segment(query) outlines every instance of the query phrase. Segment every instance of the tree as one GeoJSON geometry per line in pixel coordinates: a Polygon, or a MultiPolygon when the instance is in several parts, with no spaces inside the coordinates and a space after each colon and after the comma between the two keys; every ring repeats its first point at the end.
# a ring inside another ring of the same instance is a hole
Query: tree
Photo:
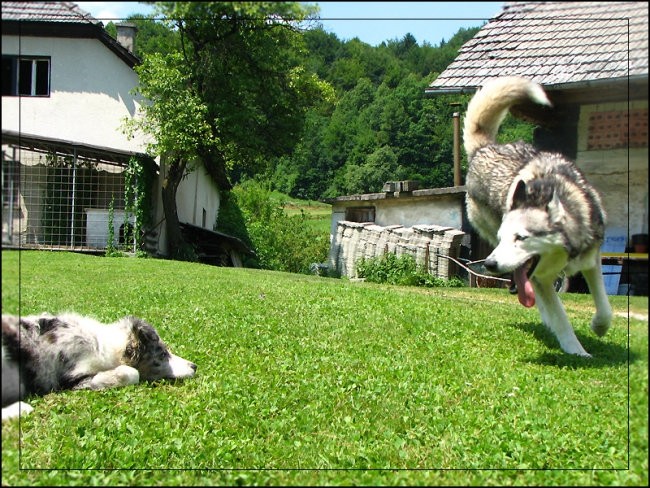
{"type": "MultiPolygon", "coordinates": [[[[176,31],[156,20],[154,15],[132,14],[125,21],[136,26],[137,32],[137,39],[134,54],[142,59],[148,55],[155,53],[170,53],[180,51],[181,47],[180,37],[176,31]]],[[[117,29],[116,25],[113,21],[109,21],[104,29],[115,39],[117,39],[117,29]]]]}
{"type": "Polygon", "coordinates": [[[139,129],[155,137],[148,150],[167,159],[169,167],[162,193],[170,255],[183,259],[186,249],[180,230],[176,207],[176,192],[185,172],[200,163],[223,191],[232,188],[230,176],[235,170],[240,174],[254,174],[264,169],[267,158],[288,153],[298,141],[307,109],[315,103],[334,94],[328,86],[301,66],[303,46],[299,27],[312,11],[296,2],[157,2],[156,7],[165,24],[179,34],[182,48],[180,52],[150,54],[136,70],[140,76],[139,93],[151,102],[143,106],[142,116],[129,124],[129,130],[139,129]]]}
{"type": "Polygon", "coordinates": [[[143,58],[150,54],[157,53],[167,53],[178,52],[182,48],[180,37],[177,31],[169,28],[161,22],[154,19],[153,15],[146,16],[141,14],[135,14],[128,17],[127,21],[135,25],[137,29],[137,41],[135,44],[135,53],[137,57],[143,58]]]}
{"type": "Polygon", "coordinates": [[[148,152],[159,156],[168,163],[168,173],[162,185],[162,199],[170,252],[173,257],[188,257],[189,250],[182,239],[176,206],[176,192],[188,166],[198,155],[202,147],[215,145],[217,141],[209,125],[206,121],[208,112],[205,104],[191,88],[190,76],[179,52],[166,55],[157,53],[146,58],[146,62],[136,68],[139,76],[139,84],[137,91],[149,102],[142,106],[142,118],[126,119],[126,132],[131,134],[137,129],[154,137],[147,147],[148,152]]]}
{"type": "Polygon", "coordinates": [[[397,158],[393,150],[388,145],[377,149],[371,154],[366,157],[363,163],[356,165],[351,164],[344,167],[345,183],[344,191],[349,194],[376,192],[381,191],[385,182],[396,178],[396,174],[398,173],[397,158]]]}

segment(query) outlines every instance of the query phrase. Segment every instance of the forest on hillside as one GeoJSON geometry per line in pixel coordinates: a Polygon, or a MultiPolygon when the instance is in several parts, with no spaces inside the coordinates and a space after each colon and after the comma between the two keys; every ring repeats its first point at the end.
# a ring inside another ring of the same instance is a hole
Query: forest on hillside
{"type": "Polygon", "coordinates": [[[275,159],[265,175],[274,187],[283,192],[303,198],[318,199],[335,197],[341,195],[381,191],[384,183],[391,180],[419,180],[421,187],[444,187],[453,185],[453,136],[452,113],[458,109],[450,103],[460,99],[453,96],[425,97],[425,89],[454,58],[461,45],[473,36],[478,29],[462,29],[449,40],[435,47],[425,43],[420,45],[410,33],[398,40],[389,41],[374,47],[355,39],[341,42],[334,34],[315,29],[305,32],[309,55],[307,66],[333,86],[336,92],[336,104],[322,106],[309,112],[301,139],[292,154],[275,159]]]}
{"type": "MultiPolygon", "coordinates": [[[[306,111],[300,134],[284,154],[266,157],[254,165],[234,165],[227,170],[232,185],[253,178],[263,182],[272,189],[300,199],[321,200],[344,195],[382,191],[384,182],[394,180],[417,180],[422,188],[453,187],[453,112],[463,109],[470,97],[457,95],[425,96],[425,89],[455,57],[460,47],[477,32],[479,28],[461,29],[451,38],[435,46],[425,42],[421,44],[409,33],[401,39],[389,40],[373,47],[355,38],[344,42],[317,24],[302,32],[305,49],[298,53],[301,65],[329,85],[334,95],[320,100],[306,111]]],[[[177,32],[152,19],[136,15],[127,20],[137,25],[136,54],[143,59],[154,53],[168,53],[181,49],[181,42],[177,32]]],[[[510,118],[504,128],[506,133],[514,131],[518,138],[527,138],[530,130],[510,118]]],[[[116,27],[110,22],[106,29],[113,34],[116,27]]],[[[466,164],[463,158],[463,174],[466,164]]]]}

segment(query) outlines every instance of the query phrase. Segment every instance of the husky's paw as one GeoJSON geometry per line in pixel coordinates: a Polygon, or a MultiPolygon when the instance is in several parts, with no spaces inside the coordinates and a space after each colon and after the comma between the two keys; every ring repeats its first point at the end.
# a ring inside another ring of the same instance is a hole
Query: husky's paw
{"type": "Polygon", "coordinates": [[[593,357],[587,352],[586,352],[580,343],[576,341],[568,344],[561,344],[561,348],[565,353],[570,354],[576,355],[582,357],[589,358],[593,357]]]}
{"type": "Polygon", "coordinates": [[[612,323],[612,310],[608,307],[604,310],[598,310],[591,321],[591,328],[598,337],[601,337],[605,335],[609,329],[609,327],[612,323]]]}
{"type": "Polygon", "coordinates": [[[602,318],[597,315],[595,315],[592,320],[591,325],[592,330],[597,336],[601,337],[605,335],[610,327],[611,323],[610,317],[602,318]]]}
{"type": "Polygon", "coordinates": [[[593,358],[591,357],[593,356],[584,350],[580,351],[582,352],[572,353],[581,357],[588,358],[593,358]]]}

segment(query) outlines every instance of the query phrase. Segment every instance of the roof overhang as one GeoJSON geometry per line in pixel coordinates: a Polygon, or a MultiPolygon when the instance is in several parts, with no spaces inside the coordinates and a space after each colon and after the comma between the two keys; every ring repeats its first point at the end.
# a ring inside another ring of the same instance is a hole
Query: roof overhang
{"type": "MultiPolygon", "coordinates": [[[[636,76],[565,83],[552,83],[546,84],[543,80],[539,81],[550,95],[555,103],[569,102],[576,103],[600,103],[612,101],[648,99],[648,75],[643,75],[636,76]]],[[[472,94],[477,90],[478,86],[466,86],[448,87],[443,86],[439,87],[429,87],[425,89],[425,95],[431,96],[472,94]]]]}
{"type": "Polygon", "coordinates": [[[255,256],[255,252],[251,249],[239,238],[217,231],[211,230],[188,223],[180,222],[179,225],[185,237],[193,244],[199,248],[207,255],[212,255],[216,252],[227,250],[224,245],[233,249],[238,252],[252,256],[255,256]]]}
{"type": "Polygon", "coordinates": [[[120,166],[127,166],[130,159],[135,156],[141,161],[147,162],[157,167],[155,160],[150,156],[145,153],[92,145],[84,143],[40,136],[2,129],[2,144],[11,144],[26,149],[38,152],[51,153],[62,155],[75,155],[78,157],[102,163],[120,166]]]}

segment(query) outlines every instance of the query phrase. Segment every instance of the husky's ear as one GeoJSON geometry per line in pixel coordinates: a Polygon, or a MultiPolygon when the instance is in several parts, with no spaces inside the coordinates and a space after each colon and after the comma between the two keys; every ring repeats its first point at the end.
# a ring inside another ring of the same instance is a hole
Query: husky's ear
{"type": "Polygon", "coordinates": [[[559,197],[558,196],[557,192],[554,192],[552,197],[547,205],[547,211],[549,215],[549,221],[553,224],[557,224],[561,223],[564,219],[566,211],[559,197]]]}
{"type": "Polygon", "coordinates": [[[520,179],[517,183],[511,197],[510,196],[508,208],[511,210],[514,210],[518,208],[524,207],[526,202],[526,184],[524,180],[520,179]]]}

